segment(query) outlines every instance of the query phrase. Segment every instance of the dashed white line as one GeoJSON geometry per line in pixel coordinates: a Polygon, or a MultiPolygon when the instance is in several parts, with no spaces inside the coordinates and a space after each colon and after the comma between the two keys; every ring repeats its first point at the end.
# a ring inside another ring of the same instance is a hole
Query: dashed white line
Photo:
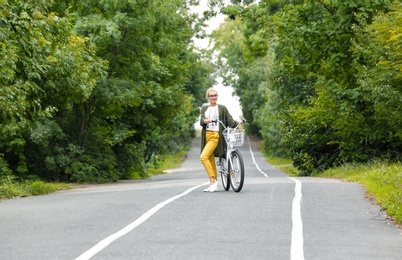
{"type": "Polygon", "coordinates": [[[209,184],[209,182],[191,188],[182,193],[160,203],[155,206],[149,210],[145,213],[139,218],[119,231],[100,241],[94,246],[75,259],[78,260],[86,260],[91,258],[98,253],[104,249],[110,244],[119,238],[125,235],[140,225],[148,219],[154,214],[162,208],[168,204],[181,197],[186,195],[192,191],[202,186],[209,184]]]}

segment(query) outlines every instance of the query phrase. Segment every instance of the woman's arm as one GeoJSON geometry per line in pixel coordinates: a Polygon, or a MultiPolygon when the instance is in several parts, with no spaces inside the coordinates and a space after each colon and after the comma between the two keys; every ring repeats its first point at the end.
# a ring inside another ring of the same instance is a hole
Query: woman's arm
{"type": "Polygon", "coordinates": [[[205,121],[205,112],[207,108],[208,107],[204,106],[201,108],[200,117],[200,124],[203,129],[207,124],[205,121]]]}

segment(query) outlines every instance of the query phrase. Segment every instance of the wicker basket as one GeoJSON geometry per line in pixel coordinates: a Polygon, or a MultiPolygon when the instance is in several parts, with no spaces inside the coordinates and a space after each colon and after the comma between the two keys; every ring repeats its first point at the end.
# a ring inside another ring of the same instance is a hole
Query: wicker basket
{"type": "Polygon", "coordinates": [[[242,146],[244,142],[244,129],[234,129],[228,128],[223,131],[223,135],[227,143],[229,144],[229,143],[233,145],[234,146],[242,146]]]}

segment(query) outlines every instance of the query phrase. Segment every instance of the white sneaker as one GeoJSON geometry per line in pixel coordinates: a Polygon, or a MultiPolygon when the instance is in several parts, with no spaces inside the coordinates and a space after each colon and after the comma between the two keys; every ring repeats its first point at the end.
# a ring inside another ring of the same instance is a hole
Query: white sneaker
{"type": "Polygon", "coordinates": [[[218,183],[216,180],[215,183],[211,185],[209,190],[210,192],[214,192],[218,191],[218,183]]]}
{"type": "Polygon", "coordinates": [[[211,186],[207,187],[209,188],[204,189],[204,192],[206,192],[210,191],[211,186]]]}

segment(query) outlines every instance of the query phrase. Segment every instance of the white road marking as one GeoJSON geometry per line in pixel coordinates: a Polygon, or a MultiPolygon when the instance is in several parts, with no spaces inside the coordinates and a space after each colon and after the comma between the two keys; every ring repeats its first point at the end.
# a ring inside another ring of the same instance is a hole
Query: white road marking
{"type": "Polygon", "coordinates": [[[249,150],[251,154],[252,159],[258,171],[266,177],[270,177],[268,175],[261,170],[256,162],[253,151],[252,152],[251,145],[249,139],[249,137],[246,138],[248,138],[249,150]]]}
{"type": "MultiPolygon", "coordinates": [[[[94,246],[82,254],[74,260],[86,260],[91,258],[104,249],[110,244],[119,238],[130,232],[148,219],[154,214],[166,205],[198,188],[209,184],[209,182],[188,189],[184,192],[158,204],[149,210],[136,220],[119,231],[100,241],[94,246]]],[[[301,215],[301,207],[302,191],[301,193],[302,183],[298,180],[292,177],[288,178],[292,180],[296,183],[295,188],[295,195],[292,204],[292,221],[293,225],[292,227],[291,250],[291,260],[304,260],[304,252],[303,225],[301,215]]],[[[249,142],[250,151],[253,161],[257,169],[266,177],[270,177],[261,170],[255,160],[253,152],[252,152],[250,143],[249,142]]]]}
{"type": "Polygon", "coordinates": [[[114,241],[130,232],[148,219],[154,214],[162,208],[168,204],[181,197],[186,195],[192,191],[202,186],[209,184],[209,182],[202,184],[191,188],[182,193],[156,205],[145,213],[139,218],[119,231],[100,241],[94,246],[79,256],[74,260],[86,260],[91,258],[105,248],[114,241]]]}
{"type": "Polygon", "coordinates": [[[292,206],[292,221],[293,225],[292,227],[291,250],[291,260],[304,260],[304,252],[303,245],[304,247],[303,230],[303,226],[301,214],[301,204],[302,194],[301,190],[302,184],[299,180],[289,177],[296,183],[295,188],[295,195],[293,199],[292,206]]]}
{"type": "MultiPolygon", "coordinates": [[[[301,190],[302,184],[299,180],[289,177],[296,183],[295,188],[295,195],[293,199],[292,206],[292,223],[293,223],[292,227],[291,248],[291,260],[304,260],[304,249],[303,226],[301,214],[301,206],[302,192],[301,190]]],[[[248,138],[249,148],[254,163],[256,167],[265,177],[270,177],[262,171],[259,167],[255,160],[254,155],[252,151],[250,143],[248,138]]]]}

